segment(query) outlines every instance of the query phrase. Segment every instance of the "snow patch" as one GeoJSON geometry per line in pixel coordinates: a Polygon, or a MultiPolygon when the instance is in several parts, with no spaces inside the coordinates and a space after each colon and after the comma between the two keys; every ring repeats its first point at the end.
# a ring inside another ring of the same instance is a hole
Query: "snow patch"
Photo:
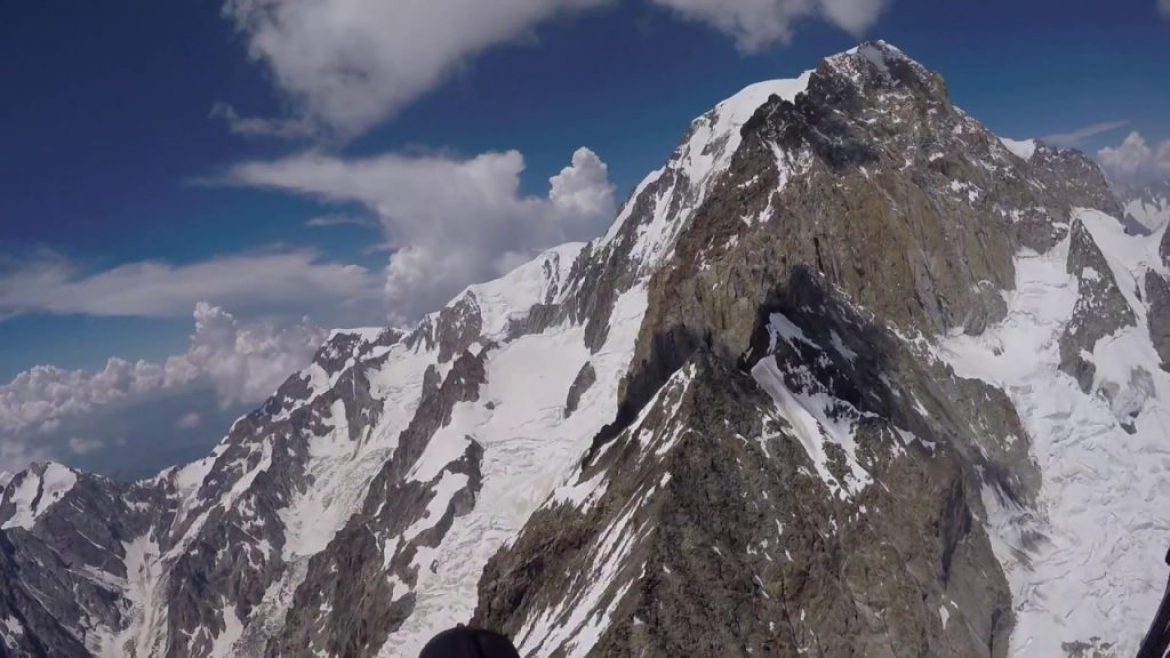
{"type": "Polygon", "coordinates": [[[548,301],[545,296],[552,290],[560,290],[560,283],[566,279],[572,266],[585,243],[565,243],[551,249],[494,281],[469,286],[457,299],[461,299],[467,294],[473,295],[479,306],[484,337],[494,340],[505,340],[510,321],[524,319],[536,304],[548,301]]]}
{"type": "Polygon", "coordinates": [[[446,511],[455,495],[467,486],[469,479],[467,474],[445,471],[440,480],[433,490],[433,494],[422,516],[405,531],[402,536],[405,541],[411,541],[424,531],[435,526],[446,511]]]}
{"type": "Polygon", "coordinates": [[[0,647],[10,650],[13,650],[20,646],[19,640],[25,633],[23,625],[16,617],[5,617],[0,619],[0,647]]]}
{"type": "Polygon", "coordinates": [[[583,658],[589,654],[609,626],[612,615],[636,579],[618,577],[633,549],[652,529],[645,526],[634,526],[633,516],[657,490],[657,486],[652,486],[638,495],[632,496],[626,503],[619,516],[589,547],[588,567],[576,575],[567,589],[574,594],[564,596],[557,604],[526,620],[516,637],[520,655],[547,655],[562,646],[567,658],[583,658]]]}
{"type": "Polygon", "coordinates": [[[845,414],[838,414],[836,419],[829,416],[828,410],[845,403],[819,391],[795,391],[788,386],[774,358],[767,357],[760,360],[752,369],[753,377],[772,399],[780,416],[787,422],[809,457],[822,481],[840,496],[858,492],[872,482],[871,476],[860,464],[857,458],[857,446],[854,435],[854,424],[847,419],[845,414]],[[828,468],[829,456],[824,446],[828,441],[841,447],[845,454],[849,472],[844,482],[840,482],[828,468]]]}
{"type": "Polygon", "coordinates": [[[225,627],[214,639],[209,655],[214,658],[228,658],[237,654],[233,650],[235,644],[239,639],[243,631],[243,624],[237,614],[235,606],[230,602],[225,602],[220,613],[225,627]]]}
{"type": "Polygon", "coordinates": [[[1035,153],[1037,146],[1035,139],[1021,140],[1016,140],[1000,137],[999,139],[1006,149],[1017,157],[1025,161],[1029,161],[1035,153]]]}

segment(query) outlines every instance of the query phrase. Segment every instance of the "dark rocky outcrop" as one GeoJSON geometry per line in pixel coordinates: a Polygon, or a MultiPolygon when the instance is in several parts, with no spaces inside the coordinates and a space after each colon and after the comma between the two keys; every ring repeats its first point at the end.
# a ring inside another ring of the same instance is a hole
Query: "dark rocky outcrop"
{"type": "Polygon", "coordinates": [[[1066,268],[1068,273],[1076,277],[1078,284],[1078,298],[1072,318],[1060,338],[1061,370],[1075,378],[1083,391],[1090,392],[1093,383],[1096,367],[1089,358],[1098,340],[1115,332],[1122,327],[1134,325],[1136,321],[1133,311],[1119,289],[1112,271],[1092,237],[1081,221],[1075,221],[1071,230],[1069,252],[1066,268]]]}
{"type": "MultiPolygon", "coordinates": [[[[603,446],[579,478],[583,483],[604,472],[604,494],[586,510],[569,504],[551,506],[534,516],[514,544],[491,560],[480,584],[480,606],[472,622],[516,635],[524,650],[536,650],[539,639],[525,634],[534,619],[609,615],[609,627],[591,656],[738,655],[886,655],[1004,656],[1012,612],[1006,586],[981,526],[980,479],[967,458],[974,432],[957,412],[953,421],[935,422],[909,405],[929,374],[899,371],[898,341],[825,297],[812,279],[802,274],[802,285],[779,294],[766,314],[785,312],[810,341],[769,353],[765,326],[754,331],[754,359],[774,359],[796,389],[822,390],[846,404],[838,410],[859,420],[856,437],[863,466],[880,485],[847,495],[818,476],[793,426],[771,412],[774,404],[749,373],[752,357],[737,365],[700,346],[647,406],[640,418],[603,446]],[[952,606],[957,617],[948,625],[939,620],[938,608],[952,606]],[[918,439],[905,441],[908,426],[918,439]]],[[[847,468],[843,451],[831,456],[829,469],[843,481],[847,468]]],[[[537,655],[559,655],[565,644],[540,645],[537,655]]]]}
{"type": "Polygon", "coordinates": [[[592,365],[587,362],[582,366],[570,387],[565,404],[564,415],[567,419],[576,410],[580,402],[581,397],[596,382],[596,373],[592,365]]]}
{"type": "Polygon", "coordinates": [[[1019,247],[1043,241],[1051,246],[1074,206],[1098,204],[1108,210],[1117,204],[1096,168],[1077,154],[1066,152],[1044,156],[1066,168],[1091,170],[1094,176],[1078,179],[1075,193],[1034,184],[1030,166],[1007,154],[996,137],[951,105],[940,79],[887,46],[872,45],[869,54],[827,59],[812,76],[808,91],[791,102],[773,97],[743,128],[744,142],[724,177],[677,241],[675,258],[652,279],[649,312],[638,345],[638,360],[652,365],[650,354],[667,335],[709,338],[716,353],[734,358],[746,349],[756,311],[798,266],[820,272],[855,303],[904,330],[936,334],[959,326],[974,334],[1004,314],[1001,292],[1014,284],[1013,256],[1019,247]],[[882,57],[885,69],[869,60],[882,57]]]}
{"type": "Polygon", "coordinates": [[[1163,233],[1163,237],[1160,243],[1159,253],[1165,266],[1170,267],[1170,229],[1168,229],[1163,233]]]}
{"type": "Polygon", "coordinates": [[[1165,370],[1170,371],[1170,283],[1159,274],[1151,270],[1147,272],[1145,289],[1149,306],[1148,326],[1151,339],[1161,359],[1161,367],[1165,370]]]}

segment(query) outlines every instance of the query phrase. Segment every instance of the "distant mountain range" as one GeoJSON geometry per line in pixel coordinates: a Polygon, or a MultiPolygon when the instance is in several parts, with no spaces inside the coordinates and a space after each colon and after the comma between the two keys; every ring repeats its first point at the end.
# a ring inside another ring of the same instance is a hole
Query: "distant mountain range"
{"type": "Polygon", "coordinates": [[[1127,216],[1137,221],[1151,231],[1158,231],[1170,222],[1170,180],[1158,183],[1153,183],[1139,187],[1125,186],[1118,190],[1118,195],[1124,206],[1124,211],[1127,216]]]}

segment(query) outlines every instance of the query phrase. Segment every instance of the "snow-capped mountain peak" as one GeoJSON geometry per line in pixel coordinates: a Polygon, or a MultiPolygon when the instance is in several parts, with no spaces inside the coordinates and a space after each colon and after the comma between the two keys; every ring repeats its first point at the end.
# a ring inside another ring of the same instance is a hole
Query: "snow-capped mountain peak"
{"type": "Polygon", "coordinates": [[[34,464],[15,476],[5,473],[0,482],[3,491],[0,495],[0,529],[17,527],[28,529],[32,527],[38,517],[47,511],[69,493],[77,481],[76,473],[67,467],[54,462],[34,464]]]}

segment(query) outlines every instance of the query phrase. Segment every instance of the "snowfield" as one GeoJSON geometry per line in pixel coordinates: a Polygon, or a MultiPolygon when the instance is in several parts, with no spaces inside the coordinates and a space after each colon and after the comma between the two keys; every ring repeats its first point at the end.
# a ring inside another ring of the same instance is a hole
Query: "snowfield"
{"type": "Polygon", "coordinates": [[[938,342],[937,354],[961,376],[981,379],[1001,388],[1011,397],[1031,438],[1032,455],[1044,478],[1037,510],[1017,508],[995,490],[984,490],[988,529],[1011,586],[1017,620],[1010,651],[1011,656],[1065,656],[1065,643],[1117,638],[1110,655],[1134,655],[1164,591],[1168,571],[1163,559],[1170,544],[1170,507],[1165,503],[1170,487],[1170,375],[1161,369],[1145,324],[1147,309],[1135,294],[1147,268],[1163,268],[1156,252],[1161,233],[1146,237],[1125,235],[1120,221],[1093,210],[1076,212],[1103,252],[1140,323],[1099,341],[1091,357],[1097,369],[1093,392],[1116,385],[1124,405],[1111,404],[1102,395],[1082,393],[1073,378],[1059,371],[1059,338],[1077,300],[1077,279],[1066,272],[1067,239],[1046,254],[1023,253],[1016,259],[1016,289],[1007,295],[1008,318],[979,336],[954,335],[938,342]],[[1135,411],[1133,434],[1122,428],[1118,415],[1126,419],[1135,411]]]}

